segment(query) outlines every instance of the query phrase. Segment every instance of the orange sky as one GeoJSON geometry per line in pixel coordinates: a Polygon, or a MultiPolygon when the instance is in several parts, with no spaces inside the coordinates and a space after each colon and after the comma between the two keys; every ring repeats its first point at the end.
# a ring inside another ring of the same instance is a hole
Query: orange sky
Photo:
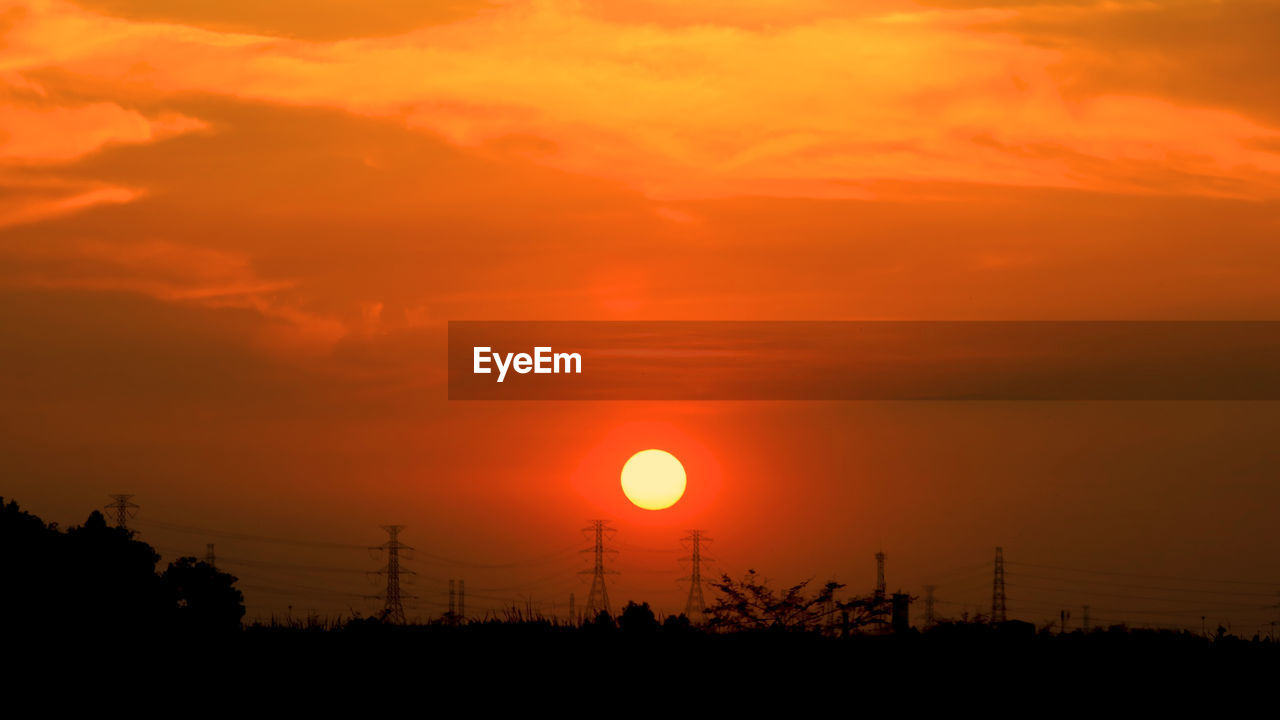
{"type": "MultiPolygon", "coordinates": [[[[434,2],[16,1],[0,6],[0,375],[3,494],[60,523],[78,522],[110,492],[135,492],[144,518],[244,533],[372,546],[383,523],[407,523],[407,543],[476,566],[549,554],[576,543],[587,518],[609,515],[619,528],[619,590],[680,610],[677,552],[655,553],[690,526],[704,527],[725,570],[755,568],[779,580],[835,576],[861,588],[873,579],[872,552],[890,554],[890,584],[908,589],[988,560],[996,543],[1025,562],[1123,572],[1278,581],[1276,409],[1270,404],[645,404],[451,404],[444,400],[444,322],[460,319],[1280,319],[1280,94],[1274,93],[1280,2],[1020,0],[434,2]],[[696,461],[688,502],[662,515],[618,505],[613,464],[655,442],[682,445],[696,461]]],[[[333,558],[323,550],[223,538],[224,555],[260,563],[241,566],[253,615],[293,605],[343,610],[347,600],[314,589],[375,592],[356,571],[377,565],[367,552],[333,558]]],[[[586,594],[577,556],[507,569],[434,564],[422,555],[419,614],[430,614],[444,577],[463,577],[495,606],[520,591],[545,604],[586,594]]],[[[1026,589],[1019,614],[1033,620],[1078,596],[1026,589]]],[[[146,537],[175,552],[198,552],[214,538],[150,528],[146,537]]],[[[1240,624],[1270,618],[1250,596],[1219,596],[1240,624]]],[[[990,591],[979,568],[948,597],[976,607],[990,591]]],[[[1152,610],[1152,601],[1103,595],[1094,606],[1152,610]]],[[[1161,617],[1189,623],[1172,602],[1161,617]]]]}

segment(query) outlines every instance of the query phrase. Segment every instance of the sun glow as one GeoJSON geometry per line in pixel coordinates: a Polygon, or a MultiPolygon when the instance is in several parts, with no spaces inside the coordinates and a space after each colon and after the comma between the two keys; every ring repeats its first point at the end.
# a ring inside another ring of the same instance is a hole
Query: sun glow
{"type": "Polygon", "coordinates": [[[621,483],[624,494],[636,506],[649,510],[660,510],[674,505],[684,495],[687,479],[685,469],[679,460],[670,453],[657,449],[648,449],[636,453],[626,462],[621,471],[621,483]]]}

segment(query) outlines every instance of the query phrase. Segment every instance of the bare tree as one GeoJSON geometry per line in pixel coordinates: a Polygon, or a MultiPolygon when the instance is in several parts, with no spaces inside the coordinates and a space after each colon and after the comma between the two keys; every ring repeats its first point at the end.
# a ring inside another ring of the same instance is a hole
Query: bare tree
{"type": "Polygon", "coordinates": [[[779,591],[769,588],[767,580],[759,577],[755,570],[751,570],[739,581],[725,574],[718,581],[710,583],[719,596],[708,610],[710,627],[717,629],[741,631],[750,630],[819,631],[837,626],[843,630],[874,624],[884,624],[890,607],[884,598],[877,596],[857,597],[842,601],[836,600],[835,593],[845,585],[830,581],[810,595],[806,591],[810,581],[804,581],[779,591]]]}

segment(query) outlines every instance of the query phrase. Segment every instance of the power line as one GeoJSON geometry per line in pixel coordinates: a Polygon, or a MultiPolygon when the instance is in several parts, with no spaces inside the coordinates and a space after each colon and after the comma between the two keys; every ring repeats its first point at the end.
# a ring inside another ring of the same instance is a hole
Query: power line
{"type": "Polygon", "coordinates": [[[366,570],[347,568],[323,567],[317,566],[244,559],[232,556],[221,555],[219,560],[230,564],[276,570],[318,573],[347,574],[367,574],[366,570]]]}
{"type": "Polygon", "coordinates": [[[546,554],[519,560],[501,563],[483,563],[456,559],[425,552],[419,550],[418,555],[436,563],[476,569],[508,569],[517,567],[549,563],[562,559],[567,559],[578,547],[577,543],[573,544],[546,554]]]}
{"type": "Polygon", "coordinates": [[[491,588],[487,587],[475,588],[481,592],[493,593],[508,592],[512,592],[534,588],[547,583],[558,580],[566,582],[570,582],[580,574],[570,571],[566,573],[562,571],[553,575],[544,576],[544,577],[521,584],[511,585],[499,588],[491,588]]]}
{"type": "Polygon", "coordinates": [[[212,535],[217,537],[255,542],[334,549],[366,550],[366,546],[359,545],[301,540],[228,531],[150,520],[137,523],[146,526],[193,534],[212,535]]]}
{"type": "Polygon", "coordinates": [[[299,596],[299,590],[312,594],[349,598],[367,598],[366,595],[335,590],[296,585],[291,583],[270,580],[266,582],[275,584],[260,584],[256,582],[238,583],[239,587],[260,592],[270,592],[275,594],[293,597],[299,596]]]}
{"type": "MultiPolygon", "coordinates": [[[[191,534],[213,535],[221,538],[263,543],[334,549],[366,550],[366,546],[360,545],[319,541],[314,541],[246,533],[152,520],[138,522],[142,525],[191,534]]],[[[417,550],[420,562],[441,564],[480,569],[508,569],[517,567],[549,563],[561,559],[567,559],[578,548],[575,543],[544,554],[507,562],[489,563],[463,560],[417,550]]]]}
{"type": "Polygon", "coordinates": [[[1172,576],[1096,570],[1061,566],[1009,561],[1010,565],[1030,567],[1071,572],[1161,580],[1169,580],[1196,583],[1257,585],[1267,586],[1280,586],[1280,582],[1230,579],[1215,579],[1172,576]]]}
{"type": "Polygon", "coordinates": [[[619,543],[619,547],[629,552],[661,553],[662,554],[677,553],[681,552],[681,548],[677,547],[673,548],[654,548],[634,545],[627,543],[619,543]]]}
{"type": "Polygon", "coordinates": [[[1164,587],[1145,585],[1138,585],[1123,583],[1116,583],[1099,580],[1077,579],[1026,574],[1018,572],[1009,574],[1016,578],[1027,578],[1060,582],[1086,583],[1086,584],[1135,589],[1174,592],[1212,594],[1246,597],[1256,597],[1275,598],[1275,593],[1257,593],[1208,589],[1164,587]]]}
{"type": "MultiPolygon", "coordinates": [[[[1035,585],[1029,585],[1021,583],[1010,583],[1009,585],[1014,587],[1051,592],[1061,592],[1076,595],[1084,595],[1155,601],[1156,602],[1185,602],[1185,599],[1171,598],[1164,598],[1152,596],[1134,595],[1114,593],[1100,592],[1089,589],[1082,589],[1055,587],[1046,587],[1035,585]]],[[[1230,603],[1241,608],[1258,608],[1261,606],[1245,603],[1230,603]]]]}
{"type": "Polygon", "coordinates": [[[984,562],[953,568],[944,572],[932,572],[924,574],[935,582],[942,581],[954,581],[980,577],[984,580],[991,578],[987,570],[993,565],[991,561],[984,562]]]}

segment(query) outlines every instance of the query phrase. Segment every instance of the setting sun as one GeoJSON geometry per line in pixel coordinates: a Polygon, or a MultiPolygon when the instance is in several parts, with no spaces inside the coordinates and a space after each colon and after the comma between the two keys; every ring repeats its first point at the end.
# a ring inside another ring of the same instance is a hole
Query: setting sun
{"type": "Polygon", "coordinates": [[[658,510],[670,507],[680,500],[686,490],[686,474],[683,466],[678,459],[668,452],[657,449],[649,449],[634,454],[625,464],[621,472],[621,483],[624,494],[636,506],[649,510],[658,510]]]}

